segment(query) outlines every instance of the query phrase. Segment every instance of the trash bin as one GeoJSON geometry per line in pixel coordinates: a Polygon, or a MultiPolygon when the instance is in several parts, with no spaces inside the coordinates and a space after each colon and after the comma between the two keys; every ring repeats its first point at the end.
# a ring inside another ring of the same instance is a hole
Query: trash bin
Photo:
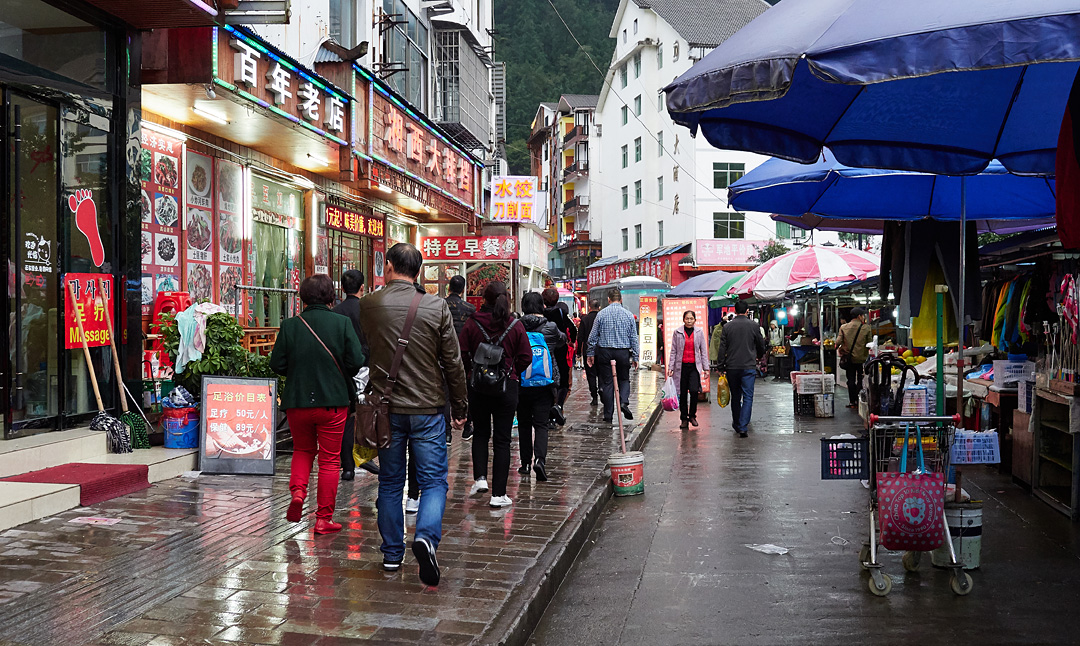
{"type": "Polygon", "coordinates": [[[163,411],[164,443],[165,448],[186,449],[197,449],[199,444],[199,413],[197,408],[170,408],[166,407],[163,411]]]}

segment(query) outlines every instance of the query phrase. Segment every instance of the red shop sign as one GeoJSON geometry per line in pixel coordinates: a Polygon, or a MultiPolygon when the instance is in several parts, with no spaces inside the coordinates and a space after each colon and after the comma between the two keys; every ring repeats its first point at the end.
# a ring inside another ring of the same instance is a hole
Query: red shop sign
{"type": "Polygon", "coordinates": [[[513,260],[518,258],[518,239],[512,236],[470,236],[466,237],[450,236],[433,236],[421,238],[419,247],[425,261],[458,261],[513,260]]]}
{"type": "Polygon", "coordinates": [[[380,239],[384,237],[384,220],[371,214],[365,214],[330,204],[326,204],[325,221],[328,228],[346,232],[380,239]]]}
{"type": "Polygon", "coordinates": [[[106,323],[105,308],[113,308],[113,277],[107,274],[79,273],[69,273],[64,276],[63,285],[65,297],[65,349],[73,349],[82,347],[76,315],[76,308],[81,318],[88,347],[109,346],[112,332],[106,323]],[[75,295],[74,301],[70,298],[69,283],[73,288],[75,295]]]}

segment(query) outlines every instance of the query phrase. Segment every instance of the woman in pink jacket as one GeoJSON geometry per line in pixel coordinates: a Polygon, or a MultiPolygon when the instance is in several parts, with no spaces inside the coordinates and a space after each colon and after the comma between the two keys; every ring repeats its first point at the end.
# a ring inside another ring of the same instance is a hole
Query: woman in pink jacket
{"type": "Polygon", "coordinates": [[[699,425],[696,417],[698,398],[701,388],[702,375],[708,375],[709,365],[708,349],[703,330],[695,327],[696,317],[693,311],[686,311],[683,315],[683,326],[674,331],[672,335],[668,365],[668,377],[672,378],[679,396],[681,421],[680,428],[684,430],[690,427],[697,429],[699,425]]]}

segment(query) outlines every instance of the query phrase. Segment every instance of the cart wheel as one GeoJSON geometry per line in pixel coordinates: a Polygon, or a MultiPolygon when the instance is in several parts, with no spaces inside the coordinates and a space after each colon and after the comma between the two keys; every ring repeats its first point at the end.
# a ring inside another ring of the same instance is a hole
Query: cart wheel
{"type": "Polygon", "coordinates": [[[909,551],[904,553],[902,559],[902,563],[905,570],[909,572],[914,572],[918,571],[921,562],[922,552],[918,551],[909,551]]]}
{"type": "Polygon", "coordinates": [[[870,547],[868,544],[864,544],[859,553],[859,560],[860,566],[863,570],[867,570],[868,568],[866,564],[870,559],[870,547]]]}
{"type": "Polygon", "coordinates": [[[960,596],[964,596],[970,593],[973,588],[973,581],[970,575],[965,572],[960,571],[958,574],[954,574],[950,581],[950,586],[953,592],[960,596]]]}
{"type": "Polygon", "coordinates": [[[888,595],[892,588],[892,578],[887,574],[882,574],[881,577],[883,581],[883,587],[879,587],[872,576],[869,580],[869,588],[872,594],[876,596],[883,597],[888,595]]]}

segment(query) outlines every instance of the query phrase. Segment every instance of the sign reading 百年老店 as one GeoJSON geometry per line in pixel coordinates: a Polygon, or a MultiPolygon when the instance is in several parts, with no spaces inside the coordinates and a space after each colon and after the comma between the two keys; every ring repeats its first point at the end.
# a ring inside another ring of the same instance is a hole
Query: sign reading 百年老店
{"type": "Polygon", "coordinates": [[[277,379],[268,379],[204,376],[202,381],[201,432],[199,469],[206,472],[274,475],[275,441],[277,405],[277,379]]]}
{"type": "Polygon", "coordinates": [[[649,364],[658,363],[657,353],[657,296],[641,296],[639,300],[639,355],[641,364],[649,364]]]}
{"type": "Polygon", "coordinates": [[[538,179],[534,176],[497,176],[492,179],[490,220],[494,222],[510,222],[514,223],[533,222],[536,215],[536,203],[538,179]]]}

